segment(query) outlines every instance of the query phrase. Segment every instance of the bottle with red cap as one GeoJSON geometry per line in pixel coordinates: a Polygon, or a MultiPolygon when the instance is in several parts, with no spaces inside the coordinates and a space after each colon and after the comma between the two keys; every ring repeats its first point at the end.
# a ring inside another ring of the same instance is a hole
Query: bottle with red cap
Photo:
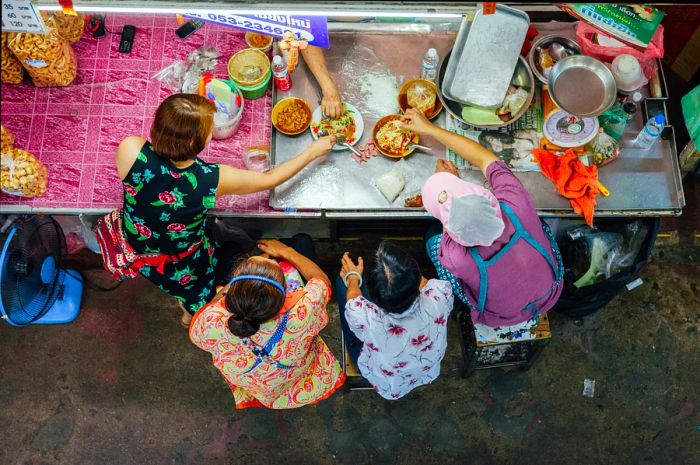
{"type": "Polygon", "coordinates": [[[286,91],[292,88],[292,82],[291,77],[288,71],[287,66],[281,56],[275,55],[272,62],[272,70],[273,74],[274,84],[277,89],[281,91],[286,91]]]}

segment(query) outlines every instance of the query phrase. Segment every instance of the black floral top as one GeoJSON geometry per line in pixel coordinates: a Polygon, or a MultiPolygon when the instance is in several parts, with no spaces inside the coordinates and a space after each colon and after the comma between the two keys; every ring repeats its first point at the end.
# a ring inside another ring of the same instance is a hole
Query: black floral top
{"type": "Polygon", "coordinates": [[[206,234],[207,211],[214,207],[219,177],[219,165],[205,162],[197,158],[194,163],[186,168],[178,168],[168,160],[157,155],[149,142],[146,142],[123,182],[124,192],[123,224],[126,238],[135,250],[141,253],[162,253],[170,255],[179,254],[199,245],[194,253],[174,263],[168,264],[163,276],[152,267],[141,268],[141,274],[156,284],[163,290],[180,300],[192,314],[208,301],[213,294],[216,259],[214,252],[215,242],[206,234]]]}

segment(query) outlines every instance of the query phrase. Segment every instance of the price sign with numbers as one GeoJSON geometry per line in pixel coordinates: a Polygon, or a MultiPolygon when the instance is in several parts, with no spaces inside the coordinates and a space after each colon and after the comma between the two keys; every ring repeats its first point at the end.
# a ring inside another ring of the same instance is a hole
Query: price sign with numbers
{"type": "Polygon", "coordinates": [[[31,0],[0,0],[2,4],[2,32],[25,32],[41,34],[46,34],[46,28],[42,19],[36,7],[32,4],[31,0]]]}

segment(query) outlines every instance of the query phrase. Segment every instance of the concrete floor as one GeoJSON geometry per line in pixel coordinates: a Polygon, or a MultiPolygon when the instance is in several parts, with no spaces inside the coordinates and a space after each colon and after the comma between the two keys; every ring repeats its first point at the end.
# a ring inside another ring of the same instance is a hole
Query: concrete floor
{"type": "MultiPolygon", "coordinates": [[[[461,362],[454,320],[449,329],[449,347],[439,380],[392,403],[369,391],[336,394],[318,405],[291,411],[234,410],[231,394],[207,354],[190,345],[185,331],[179,325],[176,304],[143,279],[131,280],[112,293],[85,292],[82,313],[74,324],[63,326],[33,326],[18,330],[0,324],[0,436],[0,465],[150,464],[403,464],[601,464],[700,465],[700,317],[700,247],[692,246],[692,231],[698,228],[698,185],[685,187],[690,206],[681,220],[668,223],[679,230],[682,242],[677,246],[658,246],[640,287],[620,295],[602,311],[579,322],[555,314],[551,316],[554,338],[530,372],[485,370],[466,380],[457,373],[461,362]],[[596,379],[595,398],[582,397],[583,379],[596,379]]],[[[374,242],[321,243],[324,266],[332,273],[343,248],[361,253],[374,242]]],[[[337,305],[329,306],[331,321],[322,335],[337,355],[340,351],[337,305]]],[[[107,284],[106,275],[97,268],[83,271],[90,280],[107,284]]],[[[419,252],[420,244],[408,241],[405,245],[419,252]]]]}

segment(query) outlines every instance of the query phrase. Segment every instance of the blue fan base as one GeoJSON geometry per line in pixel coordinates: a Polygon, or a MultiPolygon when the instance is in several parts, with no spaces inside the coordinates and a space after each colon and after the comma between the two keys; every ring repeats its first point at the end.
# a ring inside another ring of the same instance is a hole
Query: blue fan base
{"type": "Polygon", "coordinates": [[[75,320],[79,314],[82,297],[83,286],[82,277],[78,271],[70,269],[70,273],[66,273],[66,270],[60,269],[58,278],[59,282],[63,280],[64,289],[62,295],[43,316],[31,324],[62,324],[69,323],[75,320]],[[77,279],[73,276],[78,276],[82,279],[77,279]]]}

